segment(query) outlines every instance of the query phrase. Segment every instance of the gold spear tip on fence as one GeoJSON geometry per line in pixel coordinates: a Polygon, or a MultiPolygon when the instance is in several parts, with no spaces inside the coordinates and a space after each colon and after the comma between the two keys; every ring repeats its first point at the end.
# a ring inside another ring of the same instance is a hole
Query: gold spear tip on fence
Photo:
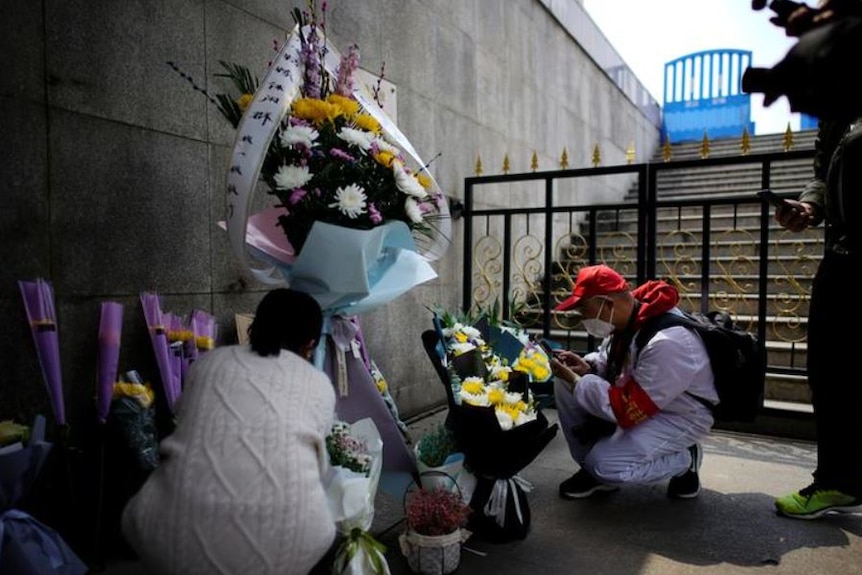
{"type": "Polygon", "coordinates": [[[631,165],[634,162],[636,154],[635,145],[632,140],[626,150],[626,158],[627,164],[631,165]]]}
{"type": "Polygon", "coordinates": [[[750,152],[751,146],[750,136],[747,127],[745,127],[741,138],[740,146],[742,155],[746,155],[750,152]]]}
{"type": "Polygon", "coordinates": [[[480,176],[483,172],[483,169],[481,157],[478,153],[475,165],[474,172],[476,176],[480,176]]]}
{"type": "Polygon", "coordinates": [[[537,171],[538,167],[538,159],[537,152],[534,150],[532,154],[531,160],[531,164],[530,165],[533,172],[537,171]]]}
{"type": "Polygon", "coordinates": [[[595,144],[592,155],[592,163],[594,167],[598,167],[601,162],[601,154],[599,145],[595,144]]]}
{"type": "Polygon", "coordinates": [[[710,143],[707,132],[705,129],[703,139],[701,145],[700,155],[701,159],[705,159],[709,157],[710,153],[710,143]]]}
{"type": "Polygon", "coordinates": [[[567,169],[569,165],[568,158],[567,150],[566,147],[564,147],[561,154],[559,164],[561,169],[567,169]]]}
{"type": "Polygon", "coordinates": [[[506,153],[503,160],[502,169],[503,174],[507,174],[510,170],[510,162],[508,154],[506,153]]]}

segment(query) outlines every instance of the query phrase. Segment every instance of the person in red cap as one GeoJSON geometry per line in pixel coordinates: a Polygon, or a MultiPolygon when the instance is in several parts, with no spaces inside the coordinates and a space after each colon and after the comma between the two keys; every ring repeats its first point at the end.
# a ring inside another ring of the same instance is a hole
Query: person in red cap
{"type": "Polygon", "coordinates": [[[682,325],[661,329],[639,350],[635,349],[635,335],[647,319],[666,313],[679,313],[677,289],[664,281],[650,280],[633,290],[620,274],[605,264],[581,268],[570,296],[557,306],[556,311],[577,310],[582,316],[583,328],[592,336],[603,340],[597,350],[582,357],[570,351],[557,352],[550,363],[555,377],[555,399],[560,423],[572,456],[581,469],[559,486],[560,497],[571,499],[584,498],[600,491],[613,491],[625,484],[645,484],[668,480],[668,495],[675,498],[694,498],[700,493],[699,468],[702,457],[700,442],[711,430],[714,421],[710,409],[699,398],[714,404],[718,402],[710,361],[704,344],[696,333],[682,325]]]}

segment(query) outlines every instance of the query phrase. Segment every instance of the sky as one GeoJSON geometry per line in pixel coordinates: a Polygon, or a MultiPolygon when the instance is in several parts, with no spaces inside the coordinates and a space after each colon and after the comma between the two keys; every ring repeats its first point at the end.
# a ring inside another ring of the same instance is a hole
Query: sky
{"type": "MultiPolygon", "coordinates": [[[[785,37],[784,30],[768,21],[772,13],[768,9],[753,11],[749,0],[583,0],[583,6],[624,61],[659,104],[663,103],[664,64],[672,60],[697,51],[727,48],[752,51],[752,67],[771,67],[781,60],[797,39],[785,37]]],[[[791,114],[786,98],[781,98],[766,109],[762,104],[763,98],[761,94],[752,94],[752,119],[755,123],[755,134],[784,133],[789,122],[793,130],[799,129],[799,114],[791,114]]]]}

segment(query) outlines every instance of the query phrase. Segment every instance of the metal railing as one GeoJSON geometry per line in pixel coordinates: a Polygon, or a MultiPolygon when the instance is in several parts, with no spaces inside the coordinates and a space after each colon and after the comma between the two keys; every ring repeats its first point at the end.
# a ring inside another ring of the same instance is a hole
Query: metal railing
{"type": "Polygon", "coordinates": [[[768,352],[768,376],[774,380],[772,393],[792,402],[805,403],[805,330],[810,285],[823,249],[823,229],[809,230],[807,234],[789,234],[772,221],[772,207],[760,201],[755,192],[763,188],[784,189],[793,196],[806,176],[786,176],[793,166],[809,165],[813,149],[775,153],[516,174],[470,177],[465,180],[463,310],[499,304],[505,319],[551,339],[564,340],[569,347],[591,349],[596,343],[583,332],[577,314],[552,312],[553,306],[569,295],[579,267],[603,262],[615,268],[635,285],[652,278],[666,279],[680,289],[681,306],[695,312],[721,308],[730,312],[743,327],[756,334],[768,352]],[[613,204],[583,201],[592,191],[606,185],[614,180],[617,189],[630,189],[627,198],[613,204]],[[691,181],[699,182],[687,195],[680,192],[691,181]]]}

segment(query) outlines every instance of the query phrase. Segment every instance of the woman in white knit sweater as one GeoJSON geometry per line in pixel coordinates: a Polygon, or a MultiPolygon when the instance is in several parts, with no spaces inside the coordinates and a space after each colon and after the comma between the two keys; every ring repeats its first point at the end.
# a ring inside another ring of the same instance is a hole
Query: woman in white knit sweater
{"type": "Polygon", "coordinates": [[[305,575],[320,561],[333,544],[336,532],[321,482],[321,472],[326,464],[325,438],[335,418],[335,394],[328,377],[309,362],[321,330],[322,318],[319,304],[309,295],[284,288],[267,293],[260,303],[249,331],[250,346],[223,346],[209,352],[192,365],[176,412],[177,430],[161,442],[161,463],[123,510],[122,530],[148,573],[171,575],[252,574],[305,575]]]}

